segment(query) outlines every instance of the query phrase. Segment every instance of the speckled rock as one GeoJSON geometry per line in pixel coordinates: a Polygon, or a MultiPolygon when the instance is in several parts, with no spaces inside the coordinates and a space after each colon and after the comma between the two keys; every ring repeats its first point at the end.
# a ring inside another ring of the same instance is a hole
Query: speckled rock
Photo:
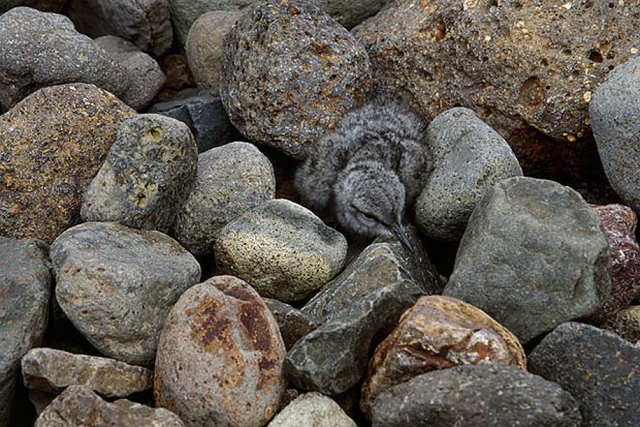
{"type": "Polygon", "coordinates": [[[347,30],[315,6],[295,0],[267,0],[239,19],[225,39],[221,78],[221,97],[231,121],[249,140],[275,147],[294,158],[303,158],[314,141],[341,118],[346,111],[357,105],[370,86],[369,60],[366,52],[347,30]]]}
{"type": "Polygon", "coordinates": [[[0,425],[8,427],[10,419],[21,357],[42,340],[47,324],[51,283],[50,264],[47,253],[49,248],[44,242],[34,239],[17,240],[0,237],[0,425]]]}
{"type": "Polygon", "coordinates": [[[614,315],[620,310],[630,305],[633,300],[640,298],[640,247],[635,237],[637,222],[636,214],[628,206],[614,204],[613,205],[597,206],[593,207],[603,223],[609,243],[612,261],[611,282],[611,296],[603,303],[601,319],[605,319],[614,315]]]}
{"type": "Polygon", "coordinates": [[[59,12],[67,2],[67,0],[3,0],[0,4],[0,14],[1,14],[15,7],[20,6],[25,6],[37,9],[42,11],[55,12],[59,12]]]}
{"type": "Polygon", "coordinates": [[[380,393],[391,386],[405,382],[418,375],[435,370],[445,369],[464,364],[504,364],[526,370],[526,357],[523,349],[516,337],[509,331],[476,307],[455,299],[441,296],[427,296],[419,298],[415,305],[403,314],[398,325],[377,348],[369,364],[367,375],[363,384],[360,405],[364,413],[370,415],[371,404],[380,393]]]}
{"type": "Polygon", "coordinates": [[[288,200],[282,199],[274,199],[266,202],[232,221],[222,228],[215,243],[216,264],[222,273],[235,275],[249,282],[262,296],[290,302],[307,298],[338,273],[342,267],[346,257],[347,243],[343,235],[326,225],[309,210],[288,200]]]}
{"type": "Polygon", "coordinates": [[[66,12],[79,31],[93,38],[108,35],[115,35],[132,42],[142,50],[160,56],[167,52],[173,43],[173,34],[167,0],[69,0],[66,12]]]}
{"type": "Polygon", "coordinates": [[[287,351],[291,349],[296,342],[303,336],[311,332],[317,328],[322,321],[297,309],[290,305],[280,301],[268,298],[262,298],[273,315],[277,323],[287,351]]]}
{"type": "Polygon", "coordinates": [[[542,340],[530,354],[528,366],[530,371],[560,385],[579,401],[584,427],[619,426],[634,426],[640,418],[640,377],[637,373],[640,365],[640,347],[635,346],[612,332],[606,331],[587,325],[572,322],[568,322],[559,326],[542,340]]]}
{"type": "Polygon", "coordinates": [[[196,178],[197,148],[188,127],[182,122],[160,115],[145,114],[135,116],[123,122],[118,131],[116,138],[102,167],[85,191],[82,199],[81,216],[84,221],[113,221],[135,228],[158,230],[167,233],[171,227],[196,178]]]}
{"type": "Polygon", "coordinates": [[[221,63],[223,52],[223,39],[229,32],[234,24],[244,13],[238,10],[218,10],[205,13],[196,19],[189,31],[185,46],[186,53],[193,76],[198,87],[202,89],[213,88],[219,86],[221,63]]]}
{"type": "Polygon", "coordinates": [[[222,232],[223,227],[239,216],[269,200],[275,196],[275,178],[272,165],[266,157],[253,145],[245,142],[233,142],[220,147],[211,149],[198,156],[197,174],[194,186],[179,210],[172,234],[182,245],[194,254],[204,254],[213,252],[213,245],[222,232]]]}
{"type": "Polygon", "coordinates": [[[515,176],[522,176],[522,171],[517,159],[507,142],[496,132],[482,121],[473,111],[465,108],[453,108],[437,116],[427,128],[427,139],[434,167],[428,177],[424,188],[414,205],[416,222],[424,233],[432,238],[450,240],[459,240],[463,234],[472,211],[487,189],[503,179],[515,176]]]}
{"type": "Polygon", "coordinates": [[[168,317],[160,340],[155,367],[155,404],[177,412],[188,427],[228,426],[261,427],[273,416],[286,386],[282,373],[282,365],[285,354],[285,348],[275,320],[261,298],[246,282],[231,276],[217,276],[193,287],[181,296],[168,317]]]}
{"type": "Polygon", "coordinates": [[[301,395],[292,402],[269,423],[268,427],[356,427],[356,423],[350,418],[349,418],[338,404],[330,398],[316,392],[309,392],[301,395]]]}
{"type": "Polygon", "coordinates": [[[142,426],[165,427],[181,427],[185,425],[176,415],[163,408],[152,408],[123,399],[110,403],[102,399],[87,386],[72,385],[57,397],[40,415],[36,422],[34,427],[83,427],[87,426],[98,427],[121,427],[142,426]]]}
{"type": "Polygon", "coordinates": [[[373,427],[448,427],[462,425],[466,427],[497,427],[510,426],[545,427],[581,427],[581,420],[578,404],[574,398],[556,384],[540,377],[510,366],[492,364],[494,365],[466,365],[430,372],[388,389],[377,398],[373,406],[373,427]]]}
{"type": "Polygon", "coordinates": [[[195,258],[171,238],[159,232],[135,230],[115,223],[85,223],[64,231],[51,246],[50,255],[56,275],[56,299],[62,309],[74,325],[102,354],[130,364],[149,365],[154,359],[158,341],[165,319],[173,305],[183,292],[198,282],[200,278],[200,267],[195,258]]]}
{"type": "Polygon", "coordinates": [[[115,138],[117,129],[126,118],[133,116],[135,112],[112,95],[92,85],[72,84],[43,89],[29,96],[7,113],[0,117],[0,235],[17,238],[37,237],[50,243],[63,231],[79,222],[82,192],[101,167],[115,138]]]}
{"type": "Polygon", "coordinates": [[[481,309],[511,331],[524,343],[565,321],[596,314],[611,292],[611,257],[604,227],[596,214],[577,192],[556,182],[531,178],[516,177],[503,180],[486,193],[473,212],[457,253],[454,269],[442,294],[465,301],[481,309]]]}
{"type": "Polygon", "coordinates": [[[640,340],[640,305],[634,305],[619,311],[614,315],[608,318],[606,322],[601,325],[603,328],[616,333],[626,340],[637,344],[640,340]]]}

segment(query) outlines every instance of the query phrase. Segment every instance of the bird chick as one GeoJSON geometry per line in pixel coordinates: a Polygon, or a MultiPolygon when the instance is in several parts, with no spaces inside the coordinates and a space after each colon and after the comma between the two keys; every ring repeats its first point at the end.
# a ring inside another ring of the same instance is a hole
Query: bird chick
{"type": "Polygon", "coordinates": [[[296,188],[311,209],[332,213],[338,223],[350,233],[366,237],[389,236],[395,235],[405,247],[412,249],[402,227],[404,213],[423,189],[426,178],[431,168],[426,141],[426,124],[419,116],[396,102],[377,100],[368,103],[348,113],[334,130],[324,135],[296,173],[296,188]]]}

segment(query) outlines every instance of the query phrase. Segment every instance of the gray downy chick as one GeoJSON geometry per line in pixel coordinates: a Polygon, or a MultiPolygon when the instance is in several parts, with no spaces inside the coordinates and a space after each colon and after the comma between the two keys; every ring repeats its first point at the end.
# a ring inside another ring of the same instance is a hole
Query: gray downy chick
{"type": "Polygon", "coordinates": [[[332,214],[340,225],[353,234],[366,237],[389,236],[395,235],[406,248],[413,250],[402,228],[404,212],[421,192],[431,168],[430,158],[426,142],[426,123],[416,114],[394,101],[375,100],[349,112],[334,130],[324,135],[296,173],[296,188],[311,209],[332,214]]]}

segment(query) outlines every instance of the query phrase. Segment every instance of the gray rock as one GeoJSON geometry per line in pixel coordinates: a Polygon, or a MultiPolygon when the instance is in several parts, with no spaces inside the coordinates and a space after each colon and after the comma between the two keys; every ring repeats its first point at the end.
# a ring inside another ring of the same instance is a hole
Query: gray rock
{"type": "Polygon", "coordinates": [[[520,165],[509,145],[500,135],[487,125],[471,110],[464,108],[454,108],[441,114],[432,121],[427,130],[427,139],[433,160],[434,169],[428,177],[424,189],[414,205],[416,222],[424,233],[432,238],[450,240],[459,240],[463,234],[472,211],[487,189],[503,179],[515,176],[522,176],[520,165]]]}
{"type": "Polygon", "coordinates": [[[172,234],[184,247],[194,254],[204,254],[213,252],[213,245],[222,232],[223,227],[231,221],[275,196],[275,178],[272,165],[266,157],[252,144],[241,142],[234,142],[206,151],[198,156],[197,176],[193,187],[182,206],[179,210],[172,234]]]}
{"type": "Polygon", "coordinates": [[[166,427],[184,427],[184,423],[174,413],[162,408],[152,408],[123,399],[110,403],[102,399],[87,386],[77,385],[72,385],[57,397],[40,415],[35,423],[35,427],[84,427],[90,425],[94,427],[120,427],[143,426],[166,427]]]}
{"type": "Polygon", "coordinates": [[[330,398],[316,392],[310,392],[301,395],[284,408],[268,425],[268,427],[356,427],[356,423],[350,418],[349,418],[338,404],[330,398]]]}
{"type": "Polygon", "coordinates": [[[116,138],[102,167],[85,191],[82,202],[81,216],[84,221],[114,221],[135,228],[158,230],[167,233],[171,227],[196,178],[197,148],[188,127],[182,122],[160,115],[145,115],[135,116],[123,122],[117,134],[116,138]]]}
{"type": "Polygon", "coordinates": [[[303,336],[315,330],[321,322],[316,318],[306,314],[290,305],[280,301],[268,298],[262,298],[273,315],[277,323],[287,351],[291,349],[296,342],[303,336]]]}
{"type": "Polygon", "coordinates": [[[611,259],[605,230],[597,215],[576,191],[551,181],[519,177],[503,180],[488,191],[475,208],[459,247],[453,272],[442,294],[464,300],[481,309],[514,333],[523,343],[567,320],[593,315],[597,312],[609,295],[611,287],[611,259]]]}
{"type": "Polygon", "coordinates": [[[640,135],[640,130],[634,117],[640,113],[640,78],[637,71],[640,66],[640,56],[636,56],[624,64],[619,65],[608,74],[606,79],[594,92],[589,105],[589,118],[604,170],[611,185],[620,197],[637,212],[640,211],[640,179],[636,172],[640,164],[640,150],[636,144],[640,135]]]}
{"type": "Polygon", "coordinates": [[[240,18],[225,39],[221,78],[221,97],[231,121],[249,140],[275,147],[294,158],[304,158],[314,141],[341,118],[345,112],[358,104],[363,94],[370,89],[369,59],[365,50],[347,30],[318,8],[303,2],[268,0],[240,18]]]}
{"type": "Polygon", "coordinates": [[[170,15],[167,0],[69,0],[66,12],[74,23],[77,30],[94,38],[107,35],[116,35],[133,43],[144,52],[149,52],[156,56],[161,56],[167,52],[173,43],[173,33],[170,21],[170,15]]]}
{"type": "Polygon", "coordinates": [[[174,240],[160,232],[135,230],[115,223],[85,223],[65,231],[52,244],[50,254],[56,275],[56,298],[61,308],[77,329],[103,354],[127,363],[139,365],[149,365],[155,356],[158,339],[168,312],[184,291],[198,282],[200,277],[200,266],[194,258],[174,240]]]}
{"type": "Polygon", "coordinates": [[[40,240],[32,239],[17,240],[0,237],[0,425],[8,427],[13,405],[16,383],[19,374],[20,358],[42,340],[47,324],[51,282],[50,265],[47,253],[49,246],[40,240]]]}
{"type": "Polygon", "coordinates": [[[139,110],[149,105],[158,93],[164,84],[166,79],[158,63],[150,56],[143,52],[131,42],[116,36],[104,36],[95,40],[95,43],[111,55],[124,70],[128,80],[129,84],[125,91],[119,95],[122,100],[134,109],[139,110]]]}
{"type": "Polygon", "coordinates": [[[351,0],[347,1],[343,0],[311,0],[311,3],[316,5],[331,16],[343,26],[349,30],[359,24],[368,18],[373,16],[389,2],[389,0],[351,0]]]}
{"type": "Polygon", "coordinates": [[[231,276],[217,276],[197,285],[186,291],[172,309],[166,321],[159,344],[155,367],[155,401],[158,406],[170,408],[180,415],[187,426],[196,427],[236,426],[263,427],[275,413],[286,386],[282,371],[285,348],[275,320],[261,298],[246,282],[231,276]]]}
{"type": "Polygon", "coordinates": [[[42,11],[53,12],[59,12],[67,2],[67,0],[0,0],[0,14],[4,13],[9,10],[15,7],[20,6],[25,6],[37,9],[42,11]]]}
{"type": "Polygon", "coordinates": [[[216,263],[221,273],[236,275],[250,283],[262,296],[290,302],[307,298],[338,273],[342,267],[346,257],[347,243],[343,235],[326,225],[309,210],[288,200],[282,199],[274,199],[268,201],[228,223],[220,232],[215,244],[216,263]]]}
{"type": "Polygon", "coordinates": [[[583,324],[568,322],[559,326],[542,340],[530,354],[528,367],[530,371],[558,384],[573,395],[579,403],[584,427],[636,426],[640,417],[640,376],[636,373],[640,362],[640,348],[624,340],[614,333],[583,324]]]}
{"type": "Polygon", "coordinates": [[[242,140],[242,136],[231,123],[221,101],[218,88],[206,90],[170,101],[153,104],[147,112],[164,115],[181,121],[188,125],[194,137],[200,154],[212,148],[220,146],[230,142],[242,140]]]}
{"type": "Polygon", "coordinates": [[[50,243],[64,230],[78,223],[80,218],[81,194],[101,167],[114,140],[118,128],[126,118],[133,116],[135,112],[112,95],[92,85],[72,84],[42,89],[28,97],[6,114],[0,116],[0,165],[4,178],[0,180],[0,235],[17,238],[37,237],[50,243]]]}
{"type": "Polygon", "coordinates": [[[390,388],[380,394],[373,404],[373,427],[448,427],[452,426],[479,427],[495,426],[562,427],[581,427],[581,419],[576,400],[559,386],[540,377],[510,366],[502,365],[463,365],[420,375],[406,382],[390,388]]]}

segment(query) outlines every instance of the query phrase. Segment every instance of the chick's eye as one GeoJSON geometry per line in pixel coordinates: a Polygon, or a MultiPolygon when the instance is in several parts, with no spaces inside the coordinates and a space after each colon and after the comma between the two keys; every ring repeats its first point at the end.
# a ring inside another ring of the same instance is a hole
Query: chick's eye
{"type": "Polygon", "coordinates": [[[373,216],[367,213],[361,212],[362,217],[369,221],[376,221],[376,218],[373,216]]]}

